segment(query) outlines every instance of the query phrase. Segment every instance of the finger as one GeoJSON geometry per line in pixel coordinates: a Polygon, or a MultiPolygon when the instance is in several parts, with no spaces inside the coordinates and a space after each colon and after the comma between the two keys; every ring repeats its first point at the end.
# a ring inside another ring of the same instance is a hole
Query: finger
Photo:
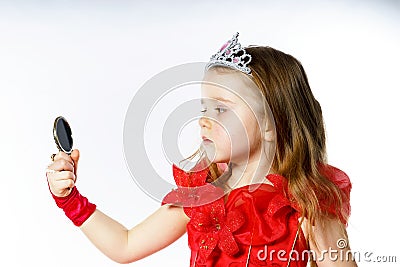
{"type": "Polygon", "coordinates": [[[71,180],[75,182],[76,178],[76,177],[73,172],[69,171],[59,171],[52,173],[48,173],[48,177],[53,181],[56,182],[66,180],[71,180]]]}
{"type": "Polygon", "coordinates": [[[56,181],[71,180],[75,182],[76,178],[75,174],[73,172],[69,171],[59,171],[61,172],[56,172],[52,175],[54,175],[54,180],[56,181]]]}
{"type": "Polygon", "coordinates": [[[58,159],[49,165],[48,168],[49,169],[56,171],[69,171],[73,172],[74,170],[74,168],[73,163],[64,159],[58,159]]]}
{"type": "Polygon", "coordinates": [[[64,180],[59,182],[61,183],[58,185],[62,186],[63,189],[72,189],[75,185],[74,181],[70,179],[68,180],[64,180]]]}
{"type": "Polygon", "coordinates": [[[74,163],[74,171],[75,177],[77,173],[78,163],[80,156],[80,151],[78,149],[74,149],[71,154],[71,157],[74,163]]]}
{"type": "Polygon", "coordinates": [[[62,181],[70,180],[75,182],[76,179],[74,174],[72,173],[74,172],[66,171],[58,171],[54,172],[47,172],[46,175],[49,183],[54,184],[56,184],[62,181]]]}
{"type": "Polygon", "coordinates": [[[78,161],[80,156],[80,151],[78,149],[74,149],[71,153],[70,157],[71,155],[71,157],[74,161],[78,161]]]}
{"type": "Polygon", "coordinates": [[[54,160],[55,161],[62,159],[63,159],[70,162],[73,166],[74,163],[70,156],[64,152],[62,151],[60,151],[55,155],[54,160]]]}
{"type": "Polygon", "coordinates": [[[73,181],[71,180],[65,180],[63,181],[62,181],[52,188],[51,189],[52,193],[57,196],[62,197],[68,196],[71,190],[75,185],[73,181]]]}

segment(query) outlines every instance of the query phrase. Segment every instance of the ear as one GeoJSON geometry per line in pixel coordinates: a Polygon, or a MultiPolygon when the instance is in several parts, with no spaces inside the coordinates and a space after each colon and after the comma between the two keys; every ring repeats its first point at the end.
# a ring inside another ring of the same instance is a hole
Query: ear
{"type": "Polygon", "coordinates": [[[275,131],[274,124],[267,120],[265,124],[264,139],[265,141],[270,142],[274,142],[275,140],[275,131]]]}
{"type": "Polygon", "coordinates": [[[275,141],[274,131],[271,128],[267,128],[264,133],[264,140],[268,142],[272,142],[275,141]]]}

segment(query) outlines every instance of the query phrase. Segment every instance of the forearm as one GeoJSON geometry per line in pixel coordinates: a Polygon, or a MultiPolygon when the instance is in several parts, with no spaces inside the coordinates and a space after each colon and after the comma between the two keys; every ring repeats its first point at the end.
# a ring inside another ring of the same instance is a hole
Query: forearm
{"type": "Polygon", "coordinates": [[[119,263],[128,263],[136,261],[146,257],[157,251],[169,245],[183,235],[186,231],[186,226],[188,218],[181,207],[171,207],[164,205],[157,210],[136,226],[129,230],[122,225],[98,210],[97,210],[84,222],[80,228],[83,232],[96,247],[111,259],[119,263]]]}
{"type": "Polygon", "coordinates": [[[87,198],[81,195],[75,186],[76,177],[75,173],[79,156],[79,152],[74,150],[71,157],[63,152],[59,152],[54,158],[54,162],[47,168],[46,174],[50,191],[57,205],[74,224],[79,227],[92,243],[107,256],[113,260],[120,263],[130,263],[141,259],[167,246],[176,240],[185,233],[188,218],[181,207],[174,207],[167,205],[163,205],[139,224],[129,230],[97,209],[95,204],[89,202],[87,198]]]}
{"type": "Polygon", "coordinates": [[[128,259],[128,229],[119,223],[98,210],[96,210],[83,224],[80,228],[82,231],[95,246],[103,253],[108,257],[113,260],[120,263],[127,263],[128,259]]]}

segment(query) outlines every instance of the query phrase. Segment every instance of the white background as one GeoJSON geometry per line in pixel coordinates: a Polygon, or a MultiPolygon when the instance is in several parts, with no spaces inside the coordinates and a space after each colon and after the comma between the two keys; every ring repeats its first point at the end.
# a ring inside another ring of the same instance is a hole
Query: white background
{"type": "MultiPolygon", "coordinates": [[[[81,152],[78,187],[81,193],[97,204],[98,208],[128,227],[132,227],[154,211],[160,204],[150,198],[138,188],[131,178],[124,161],[122,138],[125,113],[135,93],[145,81],[161,71],[179,64],[198,61],[207,61],[234,32],[239,31],[241,43],[246,46],[251,44],[268,45],[293,55],[301,61],[306,69],[313,92],[322,105],[327,130],[329,162],[348,173],[353,183],[352,200],[352,214],[348,229],[352,249],[361,253],[370,251],[375,255],[395,255],[400,262],[398,246],[400,236],[397,219],[399,200],[399,116],[400,8],[399,1],[220,1],[199,1],[191,3],[172,1],[145,3],[130,1],[0,1],[0,161],[1,167],[0,220],[0,266],[119,266],[98,251],[55,205],[48,191],[44,170],[49,162],[49,155],[57,151],[51,135],[54,117],[63,115],[71,122],[75,145],[81,152]]],[[[174,244],[164,250],[131,265],[136,266],[189,266],[189,251],[185,236],[174,244]]],[[[360,262],[359,266],[378,266],[377,263],[360,262]]],[[[162,160],[162,155],[155,155],[153,161],[162,160]]],[[[171,177],[171,171],[167,170],[163,175],[171,177]]],[[[396,266],[392,262],[383,266],[396,266]]]]}

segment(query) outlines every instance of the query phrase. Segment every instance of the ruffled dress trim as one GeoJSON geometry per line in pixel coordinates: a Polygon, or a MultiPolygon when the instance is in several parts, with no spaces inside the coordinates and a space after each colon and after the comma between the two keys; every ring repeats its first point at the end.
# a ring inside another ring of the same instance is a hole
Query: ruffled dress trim
{"type": "MultiPolygon", "coordinates": [[[[293,243],[299,233],[300,233],[294,248],[298,253],[307,250],[307,243],[301,229],[298,231],[300,214],[295,205],[288,200],[287,181],[283,176],[276,174],[270,174],[265,177],[274,185],[264,183],[245,186],[233,189],[225,199],[223,189],[206,182],[208,168],[188,173],[173,164],[173,175],[178,188],[167,194],[163,200],[162,204],[169,204],[183,206],[184,211],[190,220],[187,226],[188,241],[191,252],[191,266],[286,266],[293,243]],[[266,247],[269,252],[273,251],[277,252],[281,250],[286,252],[286,260],[267,254],[266,247]]],[[[350,193],[351,185],[347,175],[338,169],[330,166],[326,172],[333,180],[343,191],[345,195],[350,193]]],[[[299,261],[291,261],[290,266],[306,266],[308,258],[303,256],[299,261]]]]}

